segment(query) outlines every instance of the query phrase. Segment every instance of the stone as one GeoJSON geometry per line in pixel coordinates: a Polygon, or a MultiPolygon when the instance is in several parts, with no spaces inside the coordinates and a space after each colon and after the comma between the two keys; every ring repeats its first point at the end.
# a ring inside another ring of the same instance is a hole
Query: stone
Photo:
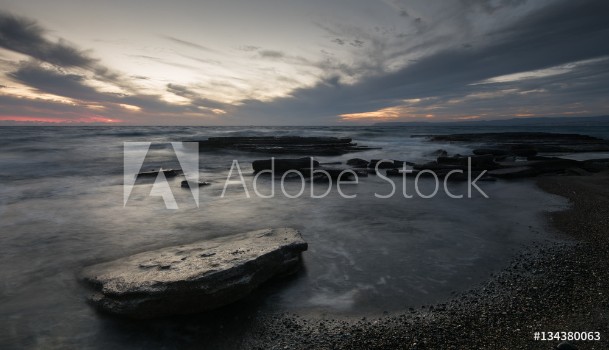
{"type": "Polygon", "coordinates": [[[196,313],[217,308],[234,302],[244,297],[263,283],[274,277],[294,273],[301,267],[301,253],[307,249],[307,244],[297,230],[289,228],[276,228],[259,230],[145,252],[108,262],[86,267],[80,274],[81,280],[95,290],[88,300],[97,308],[108,313],[135,318],[151,318],[169,315],[196,313]]]}
{"type": "Polygon", "coordinates": [[[555,349],[558,350],[577,350],[578,348],[574,345],[568,342],[561,342],[561,343],[557,345],[555,349]]]}
{"type": "Polygon", "coordinates": [[[353,167],[358,168],[365,168],[368,166],[369,162],[369,161],[359,158],[355,158],[347,160],[346,164],[353,167]]]}
{"type": "Polygon", "coordinates": [[[183,180],[181,183],[181,187],[184,188],[190,188],[190,186],[200,187],[210,185],[208,182],[200,181],[192,182],[186,181],[188,180],[183,180]]]}
{"type": "Polygon", "coordinates": [[[442,149],[439,149],[435,151],[430,153],[430,156],[439,157],[446,157],[448,156],[448,152],[446,150],[442,149]]]}
{"type": "Polygon", "coordinates": [[[138,173],[137,176],[138,178],[157,177],[161,171],[166,178],[174,177],[179,175],[183,172],[182,171],[178,169],[162,169],[162,168],[158,170],[154,170],[143,172],[138,173]]]}
{"type": "Polygon", "coordinates": [[[209,150],[226,149],[273,154],[296,154],[319,155],[337,155],[374,149],[379,149],[374,147],[361,146],[353,142],[351,138],[323,137],[280,136],[259,137],[253,136],[251,137],[210,137],[209,139],[200,141],[193,141],[199,143],[199,149],[203,151],[209,150]]]}
{"type": "Polygon", "coordinates": [[[473,152],[476,155],[486,155],[501,156],[505,156],[509,154],[510,153],[505,150],[499,149],[474,149],[473,152]]]}
{"type": "Polygon", "coordinates": [[[538,151],[535,146],[524,144],[520,145],[515,145],[511,146],[510,152],[514,155],[520,157],[531,157],[537,155],[538,151]]]}

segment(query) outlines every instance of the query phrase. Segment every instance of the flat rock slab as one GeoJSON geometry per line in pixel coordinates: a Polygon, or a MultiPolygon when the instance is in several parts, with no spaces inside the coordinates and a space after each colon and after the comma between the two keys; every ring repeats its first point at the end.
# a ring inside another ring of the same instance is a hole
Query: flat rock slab
{"type": "Polygon", "coordinates": [[[211,137],[206,140],[198,140],[200,150],[230,149],[250,152],[254,152],[270,154],[293,154],[316,155],[338,155],[369,150],[377,148],[361,146],[353,142],[351,138],[321,137],[281,136],[259,137],[254,136],[250,137],[211,137]]]}
{"type": "Polygon", "coordinates": [[[277,228],[254,231],[141,253],[113,261],[87,267],[81,273],[81,279],[96,291],[89,299],[92,304],[102,310],[115,314],[138,318],[150,318],[168,315],[194,313],[214,309],[236,301],[245,296],[258,286],[275,276],[296,272],[300,266],[301,253],[307,249],[307,245],[298,231],[290,228],[277,228]]]}

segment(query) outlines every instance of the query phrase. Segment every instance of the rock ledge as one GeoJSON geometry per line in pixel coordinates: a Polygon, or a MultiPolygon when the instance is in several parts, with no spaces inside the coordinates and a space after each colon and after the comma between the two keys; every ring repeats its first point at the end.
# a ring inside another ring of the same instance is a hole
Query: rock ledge
{"type": "Polygon", "coordinates": [[[275,276],[293,273],[300,267],[301,252],[307,250],[307,245],[298,231],[290,228],[278,228],[254,231],[141,253],[113,261],[87,267],[81,273],[81,279],[96,291],[88,298],[93,305],[106,312],[137,318],[149,318],[175,314],[195,313],[220,307],[233,302],[245,296],[261,284],[275,276]]]}

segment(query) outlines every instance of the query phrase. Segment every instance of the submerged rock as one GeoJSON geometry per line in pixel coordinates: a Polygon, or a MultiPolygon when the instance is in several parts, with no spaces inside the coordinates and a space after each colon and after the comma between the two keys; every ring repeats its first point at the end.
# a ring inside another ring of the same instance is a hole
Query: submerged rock
{"type": "Polygon", "coordinates": [[[509,154],[509,152],[505,150],[501,149],[474,149],[472,154],[479,155],[486,155],[501,156],[505,156],[509,154]]]}
{"type": "Polygon", "coordinates": [[[301,253],[307,249],[307,245],[298,231],[290,228],[279,228],[259,230],[146,252],[109,262],[91,266],[84,269],[81,274],[81,279],[95,290],[89,300],[94,306],[109,313],[136,318],[149,318],[175,314],[188,314],[214,309],[241,299],[264,282],[276,276],[295,272],[300,267],[301,253]]]}
{"type": "Polygon", "coordinates": [[[196,187],[200,187],[210,185],[210,183],[202,181],[188,182],[190,181],[184,180],[181,183],[181,187],[184,188],[190,188],[191,186],[196,187]]]}
{"type": "Polygon", "coordinates": [[[448,152],[446,150],[442,149],[439,149],[435,151],[430,153],[429,155],[431,156],[438,157],[446,157],[448,156],[448,152]]]}
{"type": "Polygon", "coordinates": [[[358,168],[365,168],[368,166],[369,162],[367,160],[359,158],[355,158],[347,160],[346,164],[353,167],[358,168]]]}
{"type": "Polygon", "coordinates": [[[183,172],[179,169],[162,169],[162,168],[158,170],[152,170],[138,173],[137,176],[139,178],[156,177],[158,176],[161,171],[165,177],[174,177],[179,175],[183,172]]]}

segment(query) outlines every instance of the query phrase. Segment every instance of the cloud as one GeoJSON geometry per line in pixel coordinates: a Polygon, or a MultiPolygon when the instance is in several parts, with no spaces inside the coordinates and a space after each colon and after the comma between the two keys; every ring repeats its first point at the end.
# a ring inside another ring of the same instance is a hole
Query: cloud
{"type": "Polygon", "coordinates": [[[85,84],[86,79],[83,75],[73,74],[66,74],[56,69],[50,68],[44,68],[39,64],[32,62],[23,62],[16,71],[7,75],[13,79],[28,86],[33,87],[42,92],[87,101],[94,101],[99,100],[101,94],[95,89],[85,84]]]}
{"type": "Polygon", "coordinates": [[[65,67],[91,67],[96,61],[88,56],[83,52],[62,40],[55,42],[50,41],[43,36],[47,33],[36,22],[25,18],[14,16],[4,12],[0,12],[0,47],[26,55],[41,61],[47,62],[54,65],[65,67]]]}
{"type": "Polygon", "coordinates": [[[215,52],[215,50],[209,48],[199,44],[185,40],[177,38],[170,36],[162,36],[166,39],[175,43],[192,48],[208,52],[215,52]]]}
{"type": "Polygon", "coordinates": [[[285,53],[275,50],[261,50],[260,52],[259,50],[259,55],[264,58],[281,58],[285,57],[285,53]]]}
{"type": "MultiPolygon", "coordinates": [[[[609,55],[609,46],[600,44],[609,41],[609,26],[605,14],[609,12],[609,2],[591,1],[562,1],[536,11],[504,28],[492,32],[487,35],[487,43],[469,48],[460,46],[447,48],[423,57],[403,68],[393,72],[367,77],[353,84],[345,84],[335,77],[327,77],[312,87],[297,89],[287,97],[264,103],[257,101],[247,101],[240,108],[237,117],[254,116],[267,118],[280,123],[283,118],[285,123],[318,124],[329,119],[337,120],[338,115],[372,111],[397,105],[404,99],[432,97],[462,96],[480,88],[469,85],[484,80],[503,75],[545,68],[609,55]]],[[[573,96],[584,96],[576,91],[581,88],[588,93],[598,94],[607,90],[607,82],[597,81],[596,90],[589,90],[577,85],[569,85],[573,96]]],[[[559,98],[552,102],[555,106],[562,103],[559,98]]],[[[599,69],[603,67],[595,66],[590,69],[599,69]]]]}
{"type": "Polygon", "coordinates": [[[210,109],[224,109],[228,107],[227,104],[216,101],[202,97],[201,93],[197,92],[191,88],[184,86],[176,84],[167,84],[167,91],[179,96],[186,98],[190,100],[193,106],[202,107],[210,109]]]}

